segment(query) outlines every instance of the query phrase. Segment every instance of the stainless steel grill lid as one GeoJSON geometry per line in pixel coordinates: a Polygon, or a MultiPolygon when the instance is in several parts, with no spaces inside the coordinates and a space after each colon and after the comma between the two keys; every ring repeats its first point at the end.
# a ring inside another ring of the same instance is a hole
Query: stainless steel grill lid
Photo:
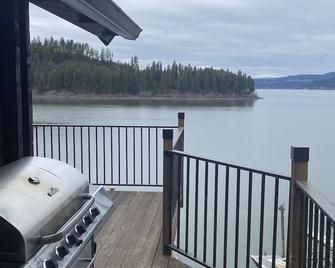
{"type": "Polygon", "coordinates": [[[83,197],[88,191],[88,181],[80,172],[66,164],[59,161],[44,158],[34,157],[27,157],[0,168],[0,262],[17,262],[24,263],[47,241],[40,238],[42,237],[56,233],[84,203],[83,197]]]}

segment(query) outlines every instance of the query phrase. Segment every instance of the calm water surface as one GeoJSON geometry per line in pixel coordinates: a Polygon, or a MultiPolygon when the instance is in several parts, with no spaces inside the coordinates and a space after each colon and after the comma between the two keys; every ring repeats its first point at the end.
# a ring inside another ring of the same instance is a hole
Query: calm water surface
{"type": "MultiPolygon", "coordinates": [[[[170,102],[166,104],[154,102],[128,102],[78,103],[34,104],[34,121],[40,123],[112,124],[141,124],[168,125],[177,123],[177,112],[182,111],[186,112],[185,135],[185,151],[194,154],[286,175],[290,175],[290,146],[310,146],[310,179],[319,190],[333,202],[335,202],[334,190],[335,186],[335,177],[333,173],[335,157],[335,91],[317,91],[259,90],[258,94],[265,99],[254,101],[196,102],[170,102]]],[[[273,209],[271,192],[274,186],[269,182],[267,191],[269,202],[266,202],[265,209],[264,251],[271,252],[271,239],[266,239],[272,237],[273,209]]],[[[259,207],[259,186],[256,182],[253,204],[252,233],[251,254],[257,254],[258,246],[259,207]]],[[[241,189],[240,234],[240,252],[245,252],[245,239],[247,186],[242,184],[241,189]]],[[[229,226],[234,226],[234,182],[231,182],[231,200],[232,208],[229,217],[229,226]]],[[[234,243],[230,243],[228,250],[229,257],[228,266],[233,267],[233,249],[234,243]]],[[[218,232],[218,251],[223,249],[222,229],[220,225],[218,232]]],[[[213,222],[209,221],[208,228],[209,245],[212,241],[213,222]]],[[[219,201],[218,218],[223,222],[223,202],[219,201]]],[[[287,197],[285,191],[280,193],[279,202],[287,202],[287,197]]],[[[240,268],[245,266],[245,255],[240,254],[239,260],[240,268]]],[[[234,241],[234,229],[228,233],[228,241],[234,241]]],[[[278,238],[278,254],[280,254],[280,242],[278,238]]],[[[224,199],[219,190],[219,200],[224,199]]],[[[213,204],[209,201],[209,212],[213,204]]],[[[209,184],[209,189],[212,190],[213,184],[209,184]]],[[[203,226],[200,222],[199,226],[200,230],[203,226]]],[[[200,210],[199,219],[203,214],[200,210]]],[[[194,247],[191,241],[190,248],[194,247]]],[[[212,253],[208,252],[209,259],[212,253]]],[[[221,190],[224,185],[219,185],[221,190]]],[[[200,193],[199,199],[203,198],[200,193]]],[[[194,229],[190,228],[191,234],[194,229]]],[[[185,243],[182,238],[181,244],[185,243]]],[[[220,266],[220,257],[218,262],[220,266]]]]}
{"type": "Polygon", "coordinates": [[[167,105],[156,103],[109,103],[100,104],[96,103],[40,104],[34,104],[34,121],[46,123],[111,124],[176,124],[177,111],[186,111],[186,151],[221,160],[286,174],[290,173],[290,146],[307,146],[311,147],[310,158],[310,180],[329,198],[335,203],[334,187],[335,183],[334,167],[335,161],[335,91],[309,91],[301,90],[297,91],[283,90],[258,90],[258,94],[264,98],[253,102],[246,101],[210,103],[206,102],[199,104],[171,102],[167,105]]]}

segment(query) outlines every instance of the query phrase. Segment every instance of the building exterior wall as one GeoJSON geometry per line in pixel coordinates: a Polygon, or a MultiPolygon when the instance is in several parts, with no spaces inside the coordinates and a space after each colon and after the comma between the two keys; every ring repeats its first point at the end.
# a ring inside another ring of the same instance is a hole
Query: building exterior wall
{"type": "Polygon", "coordinates": [[[0,3],[0,36],[2,36],[1,49],[2,54],[0,64],[0,132],[0,165],[12,162],[26,155],[31,154],[31,128],[31,93],[29,90],[28,76],[29,72],[27,62],[29,37],[28,26],[28,9],[29,5],[27,0],[2,0],[0,3]]]}

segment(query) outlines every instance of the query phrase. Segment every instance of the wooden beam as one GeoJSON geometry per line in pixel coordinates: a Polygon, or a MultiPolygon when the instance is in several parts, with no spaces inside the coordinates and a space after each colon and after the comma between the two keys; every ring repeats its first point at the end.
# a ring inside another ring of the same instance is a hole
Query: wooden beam
{"type": "Polygon", "coordinates": [[[170,245],[172,240],[172,181],[172,155],[166,152],[172,150],[173,146],[173,129],[164,129],[163,132],[164,147],[163,156],[163,254],[169,256],[171,255],[171,249],[166,245],[170,245]]]}
{"type": "Polygon", "coordinates": [[[297,190],[297,186],[296,183],[300,181],[308,181],[308,170],[309,152],[309,148],[299,147],[291,147],[291,157],[292,161],[291,166],[291,176],[290,209],[289,211],[290,215],[289,229],[288,252],[288,267],[295,268],[299,268],[303,267],[303,261],[304,261],[301,257],[305,246],[301,237],[303,225],[302,223],[303,217],[301,209],[302,207],[302,196],[301,192],[297,190]]]}
{"type": "Polygon", "coordinates": [[[180,128],[184,128],[185,113],[183,112],[179,112],[178,115],[178,127],[180,128]]]}
{"type": "MultiPolygon", "coordinates": [[[[179,173],[180,193],[179,203],[180,207],[184,207],[184,182],[185,184],[184,177],[184,157],[180,157],[179,160],[179,173]]],[[[178,128],[181,129],[182,129],[182,136],[179,138],[181,139],[180,144],[180,148],[177,148],[181,151],[184,151],[184,141],[185,133],[184,135],[185,127],[185,113],[183,112],[179,112],[178,115],[178,128]]]]}

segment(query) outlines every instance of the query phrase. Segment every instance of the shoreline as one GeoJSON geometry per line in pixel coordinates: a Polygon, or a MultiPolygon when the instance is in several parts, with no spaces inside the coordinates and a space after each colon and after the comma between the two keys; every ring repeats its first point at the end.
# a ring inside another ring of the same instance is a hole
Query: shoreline
{"type": "Polygon", "coordinates": [[[197,101],[195,102],[204,101],[252,101],[257,100],[262,98],[256,95],[230,95],[191,95],[167,95],[145,96],[121,95],[108,95],[86,94],[64,93],[63,92],[40,94],[33,92],[33,102],[68,101],[106,101],[110,102],[117,101],[115,102],[129,101],[133,102],[142,101],[165,101],[197,101]]]}

